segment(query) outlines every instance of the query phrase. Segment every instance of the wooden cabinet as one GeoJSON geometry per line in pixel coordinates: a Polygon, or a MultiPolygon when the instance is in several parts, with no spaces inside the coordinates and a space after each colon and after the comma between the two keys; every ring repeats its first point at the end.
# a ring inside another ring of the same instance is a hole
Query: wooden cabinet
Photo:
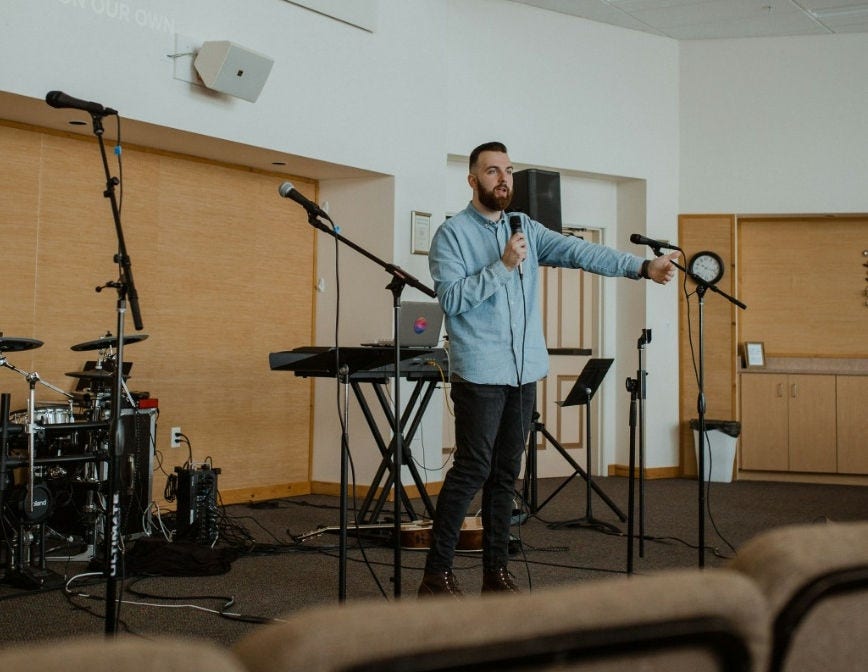
{"type": "Polygon", "coordinates": [[[868,474],[868,376],[837,376],[838,466],[839,473],[868,474]]]}
{"type": "Polygon", "coordinates": [[[831,375],[791,375],[787,377],[787,389],[789,409],[789,471],[835,473],[837,469],[836,394],[836,377],[831,375]]]}
{"type": "Polygon", "coordinates": [[[788,427],[788,399],[785,392],[788,376],[783,374],[750,374],[741,376],[741,468],[748,470],[762,470],[785,471],[789,470],[788,427]]]}
{"type": "Polygon", "coordinates": [[[868,474],[868,376],[849,375],[775,373],[749,373],[741,375],[741,470],[854,474],[868,474]]]}

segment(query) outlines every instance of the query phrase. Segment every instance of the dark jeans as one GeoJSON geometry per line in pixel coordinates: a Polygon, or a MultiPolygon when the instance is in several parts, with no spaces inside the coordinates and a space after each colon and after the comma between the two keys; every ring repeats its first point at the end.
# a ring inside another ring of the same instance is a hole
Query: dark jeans
{"type": "Polygon", "coordinates": [[[451,389],[455,418],[455,451],[453,465],[447,473],[438,497],[432,535],[432,544],[426,560],[426,572],[433,573],[451,569],[461,527],[473,497],[482,487],[483,569],[491,570],[507,566],[509,531],[512,513],[515,482],[518,477],[535,401],[536,383],[529,383],[519,387],[476,384],[462,381],[452,383],[451,389]]]}

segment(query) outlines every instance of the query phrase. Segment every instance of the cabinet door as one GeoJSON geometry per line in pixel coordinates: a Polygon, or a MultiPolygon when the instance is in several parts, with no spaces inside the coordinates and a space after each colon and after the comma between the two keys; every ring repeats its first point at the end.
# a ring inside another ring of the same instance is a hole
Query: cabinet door
{"type": "Polygon", "coordinates": [[[787,376],[780,374],[750,374],[741,375],[741,468],[747,470],[764,470],[785,471],[789,469],[788,445],[788,395],[787,376]]]}
{"type": "Polygon", "coordinates": [[[838,442],[838,473],[861,474],[868,474],[868,376],[837,376],[837,420],[838,442]]]}
{"type": "Polygon", "coordinates": [[[837,473],[836,398],[836,377],[831,375],[788,375],[789,410],[789,466],[791,471],[830,473],[837,473]]]}

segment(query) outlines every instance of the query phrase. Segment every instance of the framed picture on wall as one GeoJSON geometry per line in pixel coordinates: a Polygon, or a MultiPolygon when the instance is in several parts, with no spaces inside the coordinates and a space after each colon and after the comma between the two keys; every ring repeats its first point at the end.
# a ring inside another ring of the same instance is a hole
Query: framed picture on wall
{"type": "Polygon", "coordinates": [[[744,362],[745,368],[751,369],[756,368],[761,368],[765,367],[765,363],[764,342],[745,342],[743,347],[744,351],[744,362]]]}
{"type": "Polygon", "coordinates": [[[411,250],[413,254],[428,254],[430,249],[431,229],[431,213],[411,211],[411,250]]]}

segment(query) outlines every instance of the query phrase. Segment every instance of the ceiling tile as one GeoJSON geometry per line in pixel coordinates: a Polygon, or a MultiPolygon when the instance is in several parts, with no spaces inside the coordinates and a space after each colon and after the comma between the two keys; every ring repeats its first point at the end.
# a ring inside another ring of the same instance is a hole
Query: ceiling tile
{"type": "Polygon", "coordinates": [[[818,35],[845,32],[868,32],[868,2],[855,3],[851,0],[511,0],[524,4],[617,26],[670,37],[678,40],[801,35],[818,35]]]}

